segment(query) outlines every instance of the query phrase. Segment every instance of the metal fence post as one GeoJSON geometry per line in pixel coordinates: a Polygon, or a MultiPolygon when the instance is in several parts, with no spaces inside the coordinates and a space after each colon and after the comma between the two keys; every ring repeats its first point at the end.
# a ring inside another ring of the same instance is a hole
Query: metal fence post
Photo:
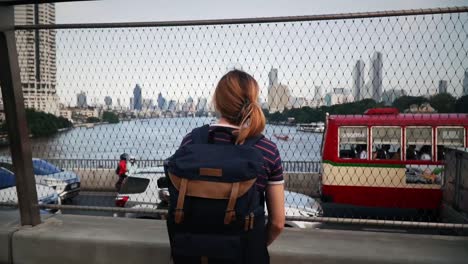
{"type": "Polygon", "coordinates": [[[36,186],[32,166],[32,156],[23,98],[17,52],[14,28],[14,8],[12,7],[0,7],[0,82],[2,93],[5,113],[7,122],[10,147],[16,178],[16,186],[18,197],[18,201],[22,225],[36,225],[41,222],[39,212],[36,186]]]}

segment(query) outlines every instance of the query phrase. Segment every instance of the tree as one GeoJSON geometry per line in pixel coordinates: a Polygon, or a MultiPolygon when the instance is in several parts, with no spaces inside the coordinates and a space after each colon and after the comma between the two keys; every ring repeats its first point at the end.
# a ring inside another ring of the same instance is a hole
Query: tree
{"type": "Polygon", "coordinates": [[[447,93],[441,93],[431,97],[429,101],[430,105],[439,113],[453,113],[455,109],[455,105],[456,99],[451,95],[447,93]]]}
{"type": "Polygon", "coordinates": [[[101,121],[99,118],[95,117],[88,117],[86,120],[86,122],[91,123],[97,123],[101,121]]]}
{"type": "Polygon", "coordinates": [[[119,117],[114,113],[109,111],[105,111],[103,114],[102,120],[105,122],[112,123],[119,123],[119,117]]]}
{"type": "Polygon", "coordinates": [[[456,100],[454,109],[456,113],[468,113],[468,95],[464,95],[456,100]]]}
{"type": "Polygon", "coordinates": [[[410,108],[411,105],[418,105],[418,106],[424,103],[428,102],[428,100],[426,98],[418,96],[403,96],[398,98],[393,102],[392,106],[398,108],[400,112],[404,112],[405,110],[410,108]]]}

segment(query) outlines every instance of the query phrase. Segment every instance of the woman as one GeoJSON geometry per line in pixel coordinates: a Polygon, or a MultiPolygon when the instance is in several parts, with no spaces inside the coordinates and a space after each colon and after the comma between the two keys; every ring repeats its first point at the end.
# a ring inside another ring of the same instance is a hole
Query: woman
{"type": "MultiPolygon", "coordinates": [[[[259,87],[255,79],[245,72],[238,70],[232,70],[222,77],[217,86],[213,98],[214,106],[221,117],[217,123],[211,125],[209,130],[213,135],[213,144],[243,144],[246,139],[260,135],[263,131],[265,127],[265,118],[261,109],[257,102],[259,94],[259,87]]],[[[267,248],[279,235],[284,228],[285,220],[284,195],[284,186],[283,173],[280,156],[276,145],[268,139],[262,138],[253,146],[262,152],[264,164],[265,174],[257,176],[256,185],[257,189],[265,199],[268,212],[268,222],[265,230],[266,234],[260,236],[256,250],[255,263],[269,263],[269,258],[267,248]]],[[[190,132],[182,141],[181,146],[191,144],[192,140],[190,132]]]]}

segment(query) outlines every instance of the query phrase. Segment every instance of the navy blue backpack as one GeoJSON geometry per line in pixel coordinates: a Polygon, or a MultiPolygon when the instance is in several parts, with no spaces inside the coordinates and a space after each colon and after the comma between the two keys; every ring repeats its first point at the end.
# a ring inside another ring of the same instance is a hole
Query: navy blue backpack
{"type": "Polygon", "coordinates": [[[263,156],[260,150],[252,146],[264,136],[247,139],[243,145],[229,144],[214,144],[214,133],[209,133],[209,125],[194,129],[191,134],[192,143],[181,147],[165,163],[165,171],[168,179],[170,197],[169,212],[167,222],[173,260],[177,263],[268,263],[268,254],[266,247],[264,199],[264,195],[257,190],[255,183],[258,175],[265,175],[263,156]]]}

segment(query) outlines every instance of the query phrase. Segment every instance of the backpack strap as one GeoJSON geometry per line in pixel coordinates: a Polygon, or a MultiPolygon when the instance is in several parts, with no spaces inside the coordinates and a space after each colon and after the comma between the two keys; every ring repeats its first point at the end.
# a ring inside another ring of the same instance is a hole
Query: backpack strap
{"type": "Polygon", "coordinates": [[[177,201],[177,205],[175,210],[175,223],[179,224],[182,222],[184,214],[183,210],[184,206],[184,202],[187,189],[188,179],[184,178],[181,178],[180,186],[179,189],[179,193],[177,201]]]}
{"type": "Polygon", "coordinates": [[[206,143],[208,142],[209,132],[209,125],[203,125],[203,126],[193,129],[191,133],[192,141],[195,144],[201,144],[206,143]]]}
{"type": "Polygon", "coordinates": [[[231,191],[230,196],[226,210],[225,214],[224,223],[226,225],[231,223],[235,218],[235,211],[234,209],[239,190],[239,182],[234,182],[236,183],[232,183],[231,191]]]}

